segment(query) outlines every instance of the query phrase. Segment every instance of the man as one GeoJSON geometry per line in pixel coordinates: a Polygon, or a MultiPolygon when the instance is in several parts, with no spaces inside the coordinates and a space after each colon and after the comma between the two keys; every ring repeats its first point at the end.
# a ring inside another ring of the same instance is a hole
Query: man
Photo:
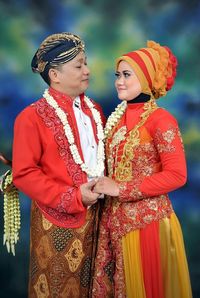
{"type": "Polygon", "coordinates": [[[92,192],[96,177],[103,175],[104,167],[103,122],[104,118],[100,107],[84,95],[89,83],[89,74],[83,41],[76,35],[69,33],[62,33],[49,36],[41,44],[32,61],[32,71],[39,73],[50,88],[44,92],[43,97],[23,110],[18,116],[15,122],[13,150],[13,179],[15,186],[32,199],[31,221],[29,297],[90,297],[93,265],[96,243],[96,233],[98,221],[98,194],[92,192]]]}

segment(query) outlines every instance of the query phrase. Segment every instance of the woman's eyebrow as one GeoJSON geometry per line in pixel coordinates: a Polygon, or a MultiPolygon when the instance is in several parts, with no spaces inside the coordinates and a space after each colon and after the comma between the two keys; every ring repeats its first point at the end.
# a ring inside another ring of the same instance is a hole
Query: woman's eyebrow
{"type": "Polygon", "coordinates": [[[132,71],[130,70],[124,70],[121,72],[128,72],[132,73],[132,71]]]}

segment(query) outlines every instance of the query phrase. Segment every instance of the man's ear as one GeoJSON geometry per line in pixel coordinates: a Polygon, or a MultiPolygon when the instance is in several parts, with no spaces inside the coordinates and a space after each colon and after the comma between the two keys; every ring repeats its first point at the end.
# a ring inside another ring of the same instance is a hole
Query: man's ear
{"type": "Polygon", "coordinates": [[[49,74],[50,81],[55,83],[59,83],[59,71],[56,69],[51,68],[49,71],[48,76],[49,74]]]}

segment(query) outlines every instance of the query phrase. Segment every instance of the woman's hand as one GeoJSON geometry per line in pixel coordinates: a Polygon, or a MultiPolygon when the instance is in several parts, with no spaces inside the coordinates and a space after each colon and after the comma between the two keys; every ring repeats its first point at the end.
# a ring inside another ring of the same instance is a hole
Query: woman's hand
{"type": "Polygon", "coordinates": [[[106,177],[102,177],[100,178],[99,178],[93,189],[94,192],[112,196],[119,196],[119,187],[117,183],[113,180],[110,178],[106,177]]]}

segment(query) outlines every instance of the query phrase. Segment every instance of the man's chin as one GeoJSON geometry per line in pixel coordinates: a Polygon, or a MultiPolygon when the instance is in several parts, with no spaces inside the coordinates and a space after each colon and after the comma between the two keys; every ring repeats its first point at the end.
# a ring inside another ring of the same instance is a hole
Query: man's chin
{"type": "Polygon", "coordinates": [[[82,81],[82,87],[83,93],[89,86],[89,80],[86,80],[82,81]]]}

